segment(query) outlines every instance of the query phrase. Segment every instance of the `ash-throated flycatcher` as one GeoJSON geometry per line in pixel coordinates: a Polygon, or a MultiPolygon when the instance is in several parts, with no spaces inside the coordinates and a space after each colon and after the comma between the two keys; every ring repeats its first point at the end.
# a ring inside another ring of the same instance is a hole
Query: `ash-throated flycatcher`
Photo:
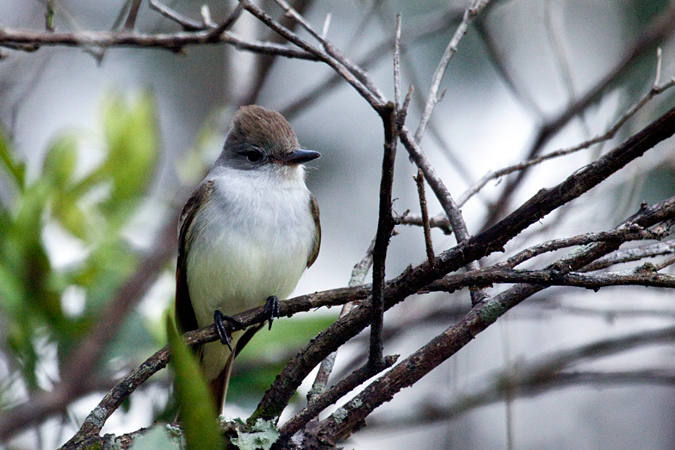
{"type": "MultiPolygon", "coordinates": [[[[305,269],[313,264],[318,254],[321,236],[318,203],[305,185],[303,163],[319,158],[320,152],[301,149],[294,131],[281,114],[258,106],[243,106],[237,113],[223,149],[213,168],[186,203],[181,215],[177,269],[176,312],[177,323],[183,332],[206,326],[214,322],[222,324],[223,315],[231,315],[267,302],[271,322],[279,298],[284,299],[292,292],[305,269]]],[[[218,411],[222,410],[234,357],[252,334],[239,342],[242,332],[237,332],[231,337],[231,347],[217,342],[205,344],[198,352],[206,379],[209,383],[218,411]]],[[[221,333],[221,340],[230,340],[221,333]]]]}

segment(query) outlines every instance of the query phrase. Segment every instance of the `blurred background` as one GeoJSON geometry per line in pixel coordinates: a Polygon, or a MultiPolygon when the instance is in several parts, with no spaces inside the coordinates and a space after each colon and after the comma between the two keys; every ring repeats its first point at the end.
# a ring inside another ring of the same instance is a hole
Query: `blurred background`
{"type": "MultiPolygon", "coordinates": [[[[383,135],[380,118],[356,92],[324,65],[315,62],[255,55],[220,44],[188,47],[177,53],[159,49],[43,47],[33,53],[0,47],[0,201],[0,449],[55,448],[70,438],[114,381],[165,345],[164,314],[173,301],[176,219],[185,200],[218,155],[234,112],[241,104],[256,103],[283,113],[294,127],[302,145],[323,153],[308,171],[308,184],[321,207],[323,238],[318,261],[302,278],[294,295],[346,286],[353,266],[361,260],[376,232],[383,135]],[[76,372],[85,374],[62,401],[10,428],[7,420],[18,405],[49,405],[49,394],[76,372]],[[94,349],[96,358],[87,360],[83,348],[94,349]]],[[[674,448],[675,397],[672,340],[656,338],[632,345],[614,341],[631,333],[647,333],[675,322],[672,292],[646,288],[609,288],[596,292],[552,287],[520,305],[414,387],[377,410],[365,427],[345,444],[347,448],[560,449],[674,448]],[[513,370],[556,361],[558,355],[602,341],[614,342],[612,349],[573,359],[569,373],[629,373],[633,377],[537,385],[512,392],[499,383],[513,370]],[[484,392],[483,402],[466,400],[484,392]]],[[[662,49],[661,83],[675,76],[674,20],[667,0],[493,0],[469,29],[440,86],[444,91],[421,146],[456,199],[485,174],[525,160],[539,133],[600,85],[599,93],[562,123],[540,149],[541,154],[568,147],[602,133],[653,86],[659,45],[662,49]],[[656,25],[662,27],[658,39],[640,44],[656,25]]],[[[416,88],[407,125],[415,130],[433,71],[462,17],[467,1],[304,1],[294,3],[318,31],[330,17],[327,38],[352,60],[363,66],[387,97],[393,99],[392,52],[396,13],[402,13],[402,85],[416,88]]],[[[612,228],[635,212],[642,201],[656,202],[675,194],[675,153],[669,140],[596,189],[527,230],[506,247],[507,254],[549,239],[612,228]]],[[[338,316],[335,307],[281,320],[270,333],[260,333],[241,356],[228,397],[227,417],[247,417],[290,356],[338,316]]],[[[497,204],[506,214],[542,188],[555,185],[674,106],[673,90],[663,93],[638,112],[606,143],[534,167],[506,202],[500,196],[512,176],[491,182],[461,207],[470,232],[478,233],[497,204]]],[[[386,314],[387,354],[409,354],[458,319],[470,306],[468,291],[451,294],[430,294],[409,299],[386,314]]],[[[109,420],[103,432],[122,434],[168,419],[170,381],[165,370],[151,379],[109,420]]],[[[56,0],[54,24],[57,31],[117,30],[125,1],[56,0]]],[[[426,259],[422,229],[400,225],[388,251],[387,279],[426,259]]],[[[44,30],[46,5],[44,1],[0,0],[0,28],[44,30]]],[[[395,211],[420,214],[413,167],[400,147],[395,173],[395,211]]],[[[166,5],[197,21],[205,3],[215,21],[223,20],[234,3],[174,0],[166,5]]],[[[179,27],[142,3],[135,29],[145,33],[175,33],[179,27]]],[[[367,332],[339,352],[335,379],[365,359],[367,332]]],[[[270,40],[277,37],[246,13],[231,31],[244,39],[270,40]]],[[[456,243],[437,228],[431,233],[437,254],[456,243]]],[[[258,3],[274,17],[283,15],[272,0],[258,3]]],[[[443,211],[427,189],[432,217],[443,211]]],[[[306,387],[295,400],[302,407],[306,387]]],[[[505,259],[497,253],[483,263],[505,259]]]]}

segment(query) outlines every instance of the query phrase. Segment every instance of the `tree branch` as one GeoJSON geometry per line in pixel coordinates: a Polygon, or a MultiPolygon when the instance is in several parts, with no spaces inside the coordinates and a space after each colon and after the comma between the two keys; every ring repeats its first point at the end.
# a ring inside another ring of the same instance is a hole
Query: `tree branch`
{"type": "Polygon", "coordinates": [[[243,40],[228,32],[214,36],[211,29],[192,32],[149,34],[123,32],[94,31],[70,33],[66,32],[41,32],[4,28],[0,28],[0,46],[31,51],[37,50],[42,46],[98,47],[103,48],[117,47],[156,48],[177,52],[190,45],[222,44],[229,44],[238,49],[257,53],[274,55],[307,60],[318,60],[317,56],[297,48],[277,44],[243,40]]]}
{"type": "MultiPolygon", "coordinates": [[[[545,144],[573,118],[579,113],[598,100],[602,94],[638,59],[659,45],[672,33],[675,26],[675,5],[671,5],[659,16],[651,22],[645,31],[624,55],[616,66],[578,100],[570,105],[554,118],[548,121],[540,127],[526,158],[528,160],[535,158],[543,148],[545,144]]],[[[525,167],[517,176],[508,182],[499,197],[488,209],[489,213],[485,221],[486,227],[495,222],[497,218],[501,216],[508,207],[512,195],[521,183],[528,171],[525,167]]]]}
{"type": "MultiPolygon", "coordinates": [[[[508,310],[518,305],[521,301],[544,288],[530,285],[519,285],[494,297],[482,301],[478,304],[457,323],[451,326],[369,385],[349,402],[323,421],[316,432],[321,441],[329,445],[334,445],[347,435],[377,407],[393,398],[395,394],[405,387],[412,385],[471,341],[475,336],[493,323],[508,310]]],[[[549,269],[557,269],[563,274],[579,268],[617,248],[617,244],[603,243],[594,245],[585,251],[571,254],[549,269]]],[[[626,226],[634,224],[644,227],[653,225],[668,217],[662,210],[667,204],[670,216],[675,212],[675,197],[669,201],[640,212],[626,226]]]]}
{"type": "MultiPolygon", "coordinates": [[[[503,220],[487,230],[438,255],[433,266],[426,262],[402,274],[388,283],[385,292],[385,310],[448,273],[456,270],[475,260],[502,249],[505,243],[555,209],[578,197],[604,180],[662,140],[675,133],[675,107],[667,113],[619,146],[596,161],[573,174],[557,186],[548,190],[542,190],[503,220]]],[[[278,417],[301,382],[320,361],[367,326],[371,313],[370,302],[367,298],[360,306],[322,332],[290,361],[264,396],[254,413],[248,420],[253,424],[258,417],[269,419],[278,417]]],[[[518,285],[508,292],[487,301],[481,301],[472,314],[483,314],[492,320],[479,325],[480,331],[488,326],[505,311],[504,305],[517,304],[525,298],[544,288],[518,285]]],[[[675,202],[672,198],[668,202],[639,211],[637,217],[648,217],[656,222],[662,219],[675,202]]],[[[594,253],[588,250],[582,254],[593,256],[581,260],[584,265],[616,249],[619,245],[609,244],[599,244],[594,253]]],[[[466,329],[473,329],[476,318],[472,318],[464,324],[466,329]]],[[[642,226],[646,224],[634,221],[642,226]]]]}

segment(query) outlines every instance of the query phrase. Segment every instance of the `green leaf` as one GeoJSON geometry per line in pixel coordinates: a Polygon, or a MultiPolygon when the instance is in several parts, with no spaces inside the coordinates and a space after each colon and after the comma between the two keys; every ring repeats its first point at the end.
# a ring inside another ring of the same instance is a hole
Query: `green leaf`
{"type": "Polygon", "coordinates": [[[43,165],[43,176],[49,177],[54,182],[57,187],[62,189],[67,186],[71,182],[73,173],[77,162],[77,137],[71,134],[68,134],[61,137],[54,142],[48,150],[43,165]]]}
{"type": "Polygon", "coordinates": [[[78,204],[68,197],[65,198],[61,197],[54,200],[52,207],[52,215],[66,230],[74,236],[82,240],[87,241],[90,236],[95,233],[91,232],[93,212],[86,213],[78,204]]]}
{"type": "Polygon", "coordinates": [[[172,318],[167,313],[167,332],[169,345],[172,353],[171,364],[175,377],[175,391],[188,450],[221,450],[225,445],[219,429],[216,410],[198,364],[191,352],[179,336],[172,318]]]}
{"type": "Polygon", "coordinates": [[[0,160],[4,165],[7,171],[13,178],[18,187],[23,190],[25,186],[25,174],[26,168],[24,163],[20,163],[15,160],[5,136],[4,131],[0,128],[0,160]]]}
{"type": "Polygon", "coordinates": [[[150,95],[145,94],[132,104],[128,104],[120,97],[110,97],[104,106],[104,130],[108,152],[108,158],[101,169],[109,176],[112,176],[114,184],[110,203],[129,200],[139,197],[150,178],[157,154],[157,128],[154,103],[150,95]]]}

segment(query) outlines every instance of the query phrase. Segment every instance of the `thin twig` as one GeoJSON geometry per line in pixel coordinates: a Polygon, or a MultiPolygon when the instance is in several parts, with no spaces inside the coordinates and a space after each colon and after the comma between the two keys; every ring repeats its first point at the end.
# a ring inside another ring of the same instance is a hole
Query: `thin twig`
{"type": "Polygon", "coordinates": [[[653,270],[658,271],[659,271],[674,264],[675,264],[675,256],[671,256],[658,263],[653,264],[653,270]]]}
{"type": "Polygon", "coordinates": [[[359,80],[380,102],[385,102],[385,96],[381,91],[370,79],[362,68],[358,65],[353,63],[320,33],[315,30],[302,16],[284,0],[275,0],[284,10],[286,14],[290,15],[294,19],[320,43],[327,55],[337,60],[359,80]]]}
{"type": "Polygon", "coordinates": [[[192,19],[182,15],[157,0],[149,0],[149,4],[150,8],[155,10],[164,16],[180,25],[184,31],[200,31],[208,28],[207,24],[192,19]]]}
{"type": "Polygon", "coordinates": [[[400,12],[396,16],[396,27],[394,43],[393,69],[394,79],[394,95],[396,112],[401,108],[400,99],[401,82],[400,69],[400,54],[401,32],[401,25],[402,21],[400,12]]]}
{"type": "MultiPolygon", "coordinates": [[[[308,401],[311,402],[324,393],[331,373],[333,369],[335,360],[337,355],[337,351],[332,353],[321,362],[317,375],[313,384],[307,395],[308,401]]],[[[360,286],[364,284],[366,276],[373,263],[373,253],[375,242],[374,239],[370,245],[361,261],[354,266],[348,285],[350,287],[360,286]]],[[[339,318],[343,317],[353,310],[356,305],[358,305],[358,301],[345,303],[342,308],[340,313],[339,318]]]]}
{"type": "Polygon", "coordinates": [[[582,269],[585,271],[594,271],[603,269],[611,266],[617,264],[641,260],[645,258],[672,254],[675,253],[675,242],[671,241],[661,242],[629,249],[617,251],[597,260],[582,269]]]}
{"type": "Polygon", "coordinates": [[[666,233],[661,233],[648,230],[644,230],[637,226],[632,228],[622,228],[606,232],[593,232],[571,237],[552,240],[530,247],[517,253],[509,258],[504,262],[497,264],[496,267],[505,267],[514,268],[526,261],[542,254],[574,246],[586,245],[597,242],[626,242],[634,240],[656,239],[660,239],[666,236],[666,233]]]}
{"type": "Polygon", "coordinates": [[[217,25],[213,20],[211,16],[210,8],[207,4],[203,4],[200,9],[200,13],[202,20],[202,22],[206,28],[211,29],[213,29],[217,27],[217,25]]]}
{"type": "MultiPolygon", "coordinates": [[[[232,11],[224,21],[216,27],[211,29],[210,33],[213,39],[219,39],[222,34],[227,30],[231,28],[233,24],[237,21],[243,11],[243,6],[240,2],[232,11]]],[[[205,18],[205,25],[207,21],[205,18]]]]}
{"type": "MultiPolygon", "coordinates": [[[[502,250],[504,245],[525,229],[558,208],[579,197],[675,133],[675,107],[620,145],[594,162],[570,175],[565,181],[550,189],[541,190],[505,219],[467,241],[445,251],[437,256],[433,268],[426,262],[405,272],[387,284],[386,308],[389,308],[428,285],[435,280],[466,265],[470,262],[502,250]]],[[[259,418],[270,419],[280,415],[295,391],[311,370],[324,358],[367,326],[371,315],[367,299],[361,306],[329,327],[293,357],[264,396],[248,422],[253,424],[259,418]]],[[[450,331],[457,339],[453,341],[453,352],[464,346],[479,332],[490,326],[496,319],[508,310],[544,287],[519,284],[507,292],[481,302],[473,308],[469,318],[450,331]]],[[[644,228],[669,218],[675,209],[675,199],[671,198],[657,205],[643,208],[630,221],[644,228]]],[[[584,266],[618,248],[616,243],[598,243],[580,253],[574,253],[574,266],[566,260],[561,262],[563,269],[570,271],[584,266]]],[[[389,386],[386,391],[377,394],[378,402],[389,401],[402,386],[389,386]]],[[[426,372],[437,365],[430,360],[426,372]]],[[[407,379],[405,386],[412,384],[417,380],[407,379]]],[[[362,412],[366,415],[370,412],[366,407],[362,412]]],[[[379,389],[378,385],[370,385],[374,389],[379,389]]],[[[421,368],[413,363],[410,367],[421,368]]],[[[371,406],[377,407],[380,403],[371,406]]]]}
{"type": "MultiPolygon", "coordinates": [[[[251,80],[247,83],[246,90],[236,94],[238,104],[253,104],[258,103],[260,94],[265,86],[265,84],[272,72],[276,59],[276,55],[259,55],[255,60],[254,65],[251,69],[252,73],[251,80]]],[[[286,44],[285,38],[277,33],[268,29],[263,41],[281,44],[286,44]]],[[[297,23],[291,16],[284,14],[279,19],[279,24],[291,30],[295,30],[297,23]]],[[[294,0],[294,9],[300,13],[307,10],[312,4],[313,0],[294,0]]],[[[243,7],[242,2],[237,5],[243,7]]]]}
{"type": "Polygon", "coordinates": [[[656,68],[655,72],[656,72],[654,81],[653,86],[653,88],[658,88],[660,81],[662,70],[662,51],[661,47],[657,47],[656,56],[656,68]]]}
{"type": "MultiPolygon", "coordinates": [[[[391,399],[402,389],[415,383],[470,342],[479,333],[486,329],[505,313],[533,294],[545,288],[543,285],[519,284],[510,289],[476,305],[459,321],[451,326],[371,383],[338,411],[322,421],[316,433],[321,437],[324,444],[333,445],[351,433],[373,410],[391,399]]],[[[600,243],[594,245],[582,252],[575,252],[562,259],[555,265],[546,269],[555,271],[559,275],[566,275],[617,248],[618,244],[600,243]]],[[[663,220],[663,215],[653,216],[654,208],[650,208],[651,212],[643,209],[625,225],[636,224],[646,227],[663,220]]],[[[675,286],[675,277],[652,274],[652,278],[670,278],[669,286],[675,286]]],[[[668,202],[672,207],[675,201],[671,198],[668,202]]],[[[475,276],[473,272],[462,275],[475,276]]],[[[674,212],[670,207],[670,215],[674,212]]]]}
{"type": "MultiPolygon", "coordinates": [[[[449,219],[456,237],[458,244],[466,241],[471,238],[459,208],[455,203],[450,193],[441,179],[437,174],[434,168],[428,160],[411,134],[404,125],[400,127],[399,137],[411,157],[417,166],[422,170],[427,181],[449,219]]],[[[472,304],[476,304],[483,299],[484,295],[481,291],[471,290],[470,292],[472,304]]],[[[472,261],[467,265],[467,270],[474,270],[479,268],[477,261],[472,261]]]]}
{"type": "Polygon", "coordinates": [[[452,292],[470,285],[488,287],[498,283],[538,285],[542,287],[551,286],[557,286],[576,287],[595,290],[610,286],[643,286],[665,288],[675,288],[675,276],[661,273],[656,271],[652,264],[624,271],[587,273],[573,272],[561,273],[558,267],[545,270],[519,270],[503,268],[494,268],[480,269],[470,272],[454,274],[450,274],[443,278],[428,285],[425,289],[429,292],[443,291],[452,292]]]}
{"type": "Polygon", "coordinates": [[[426,198],[424,184],[424,176],[422,171],[419,168],[417,175],[413,177],[416,182],[421,211],[422,223],[424,235],[427,257],[429,264],[433,266],[435,256],[434,254],[429,221],[426,198]]]}
{"type": "Polygon", "coordinates": [[[27,45],[26,50],[36,51],[40,46],[98,47],[102,48],[119,47],[152,48],[159,48],[175,52],[188,45],[221,44],[229,44],[239,49],[264,54],[268,54],[315,61],[321,59],[316,55],[294,47],[251,40],[244,40],[228,32],[214,37],[209,29],[192,32],[161,33],[157,34],[125,33],[102,31],[77,32],[73,33],[55,32],[51,33],[0,28],[0,46],[13,47],[27,45]]]}
{"type": "Polygon", "coordinates": [[[533,113],[537,117],[543,120],[544,114],[533,98],[529,90],[521,88],[511,73],[507,68],[506,57],[504,57],[488,28],[484,15],[475,20],[474,27],[478,33],[489,60],[498,73],[499,77],[509,89],[516,99],[533,113]]]}
{"type": "Polygon", "coordinates": [[[127,18],[123,27],[123,29],[127,31],[131,31],[134,29],[138,13],[142,0],[130,0],[131,2],[128,13],[127,18]]]}
{"type": "Polygon", "coordinates": [[[440,84],[442,80],[449,63],[456,52],[460,41],[467,31],[470,24],[483,8],[489,4],[489,0],[471,0],[467,8],[464,13],[464,17],[447,46],[432,77],[432,81],[424,110],[414,137],[415,142],[419,144],[421,141],[427,125],[436,104],[440,101],[442,97],[439,93],[440,84]]]}
{"type": "MultiPolygon", "coordinates": [[[[489,172],[460,196],[457,202],[460,208],[472,197],[482,189],[489,181],[500,178],[512,173],[524,170],[530,167],[551,159],[571,154],[581,150],[586,149],[596,144],[612,139],[623,125],[652,99],[675,85],[675,77],[661,85],[655,85],[632,106],[622,114],[616,122],[604,133],[568,148],[554,151],[546,154],[493,172],[489,172]]],[[[656,80],[658,81],[660,75],[657,69],[656,80]]]]}
{"type": "MultiPolygon", "coordinates": [[[[429,218],[429,226],[433,228],[439,228],[444,234],[448,235],[452,234],[452,229],[449,220],[445,214],[440,214],[436,216],[429,218]]],[[[407,225],[424,226],[424,222],[422,216],[408,213],[400,216],[396,216],[394,220],[396,224],[407,225]]]]}
{"type": "MultiPolygon", "coordinates": [[[[307,52],[314,55],[327,64],[343,77],[347,82],[351,84],[364,99],[379,113],[384,109],[385,102],[380,94],[371,90],[372,86],[366,86],[362,80],[364,75],[360,69],[361,74],[352,72],[355,65],[339,54],[330,54],[325,51],[319,49],[300,38],[294,33],[282,26],[268,15],[264,11],[248,0],[238,0],[244,4],[244,8],[268,27],[307,52]]],[[[324,46],[332,46],[324,40],[322,42],[324,46]]]]}
{"type": "Polygon", "coordinates": [[[274,0],[284,11],[286,15],[290,17],[298,23],[311,35],[318,41],[321,43],[324,39],[323,34],[316,31],[313,28],[305,19],[301,14],[300,14],[284,0],[274,0]]]}
{"type": "Polygon", "coordinates": [[[399,355],[385,356],[383,360],[377,367],[367,364],[356,370],[338,383],[329,391],[321,395],[314,398],[305,408],[284,424],[280,431],[279,444],[282,445],[306,425],[312,419],[318,416],[319,413],[331,405],[334,404],[348,393],[378,373],[391,367],[398,359],[399,355]]]}
{"type": "MultiPolygon", "coordinates": [[[[571,104],[562,112],[542,125],[534,138],[526,157],[527,161],[537,157],[548,141],[555,135],[573,118],[592,104],[636,61],[646,52],[656,47],[670,35],[675,27],[675,5],[671,5],[651,21],[645,30],[628,50],[617,64],[597,83],[575,102],[571,104]]],[[[525,167],[511,180],[504,187],[499,197],[489,206],[484,228],[496,222],[497,218],[503,215],[504,211],[508,209],[512,195],[520,185],[528,171],[525,167]]]]}
{"type": "MultiPolygon", "coordinates": [[[[310,105],[335,89],[343,78],[337,73],[333,71],[324,81],[320,83],[314,88],[306,90],[301,97],[294,101],[289,105],[280,109],[280,112],[286,117],[292,117],[296,115],[304,108],[310,105]]],[[[447,29],[448,25],[456,20],[456,15],[452,13],[447,13],[439,17],[429,18],[431,23],[425,22],[425,26],[418,26],[405,32],[407,46],[414,44],[427,39],[447,29]]],[[[381,58],[388,56],[394,44],[393,39],[388,39],[376,45],[357,61],[357,65],[365,71],[380,61],[381,58]]]]}
{"type": "MultiPolygon", "coordinates": [[[[399,134],[402,142],[417,165],[424,174],[429,184],[449,218],[456,236],[458,244],[471,238],[459,208],[455,203],[448,190],[423,153],[418,147],[420,143],[435,106],[443,98],[438,93],[441,82],[449,63],[456,51],[461,38],[465,35],[469,25],[482,9],[489,4],[489,0],[471,0],[464,14],[463,19],[446,48],[432,77],[432,82],[422,116],[416,132],[413,139],[402,125],[399,134]]],[[[472,289],[470,292],[472,304],[476,304],[484,298],[485,294],[480,291],[472,289]]],[[[474,270],[480,267],[477,262],[473,261],[467,265],[467,270],[474,270]]]]}
{"type": "Polygon", "coordinates": [[[449,401],[435,397],[431,397],[416,408],[412,406],[406,416],[380,423],[374,420],[367,425],[377,427],[384,426],[398,429],[419,423],[428,424],[440,421],[447,422],[468,411],[503,400],[507,393],[520,397],[532,397],[559,387],[593,384],[601,388],[613,383],[650,383],[671,386],[675,383],[675,373],[671,370],[603,371],[572,370],[569,366],[593,358],[597,359],[641,347],[662,343],[670,343],[675,337],[675,328],[671,327],[663,329],[643,331],[620,337],[605,339],[568,350],[555,352],[531,362],[520,362],[493,375],[488,386],[470,394],[459,395],[449,401]]]}
{"type": "Polygon", "coordinates": [[[322,39],[326,39],[328,34],[332,18],[332,14],[328,12],[325,16],[323,26],[322,25],[321,37],[322,39]]]}

